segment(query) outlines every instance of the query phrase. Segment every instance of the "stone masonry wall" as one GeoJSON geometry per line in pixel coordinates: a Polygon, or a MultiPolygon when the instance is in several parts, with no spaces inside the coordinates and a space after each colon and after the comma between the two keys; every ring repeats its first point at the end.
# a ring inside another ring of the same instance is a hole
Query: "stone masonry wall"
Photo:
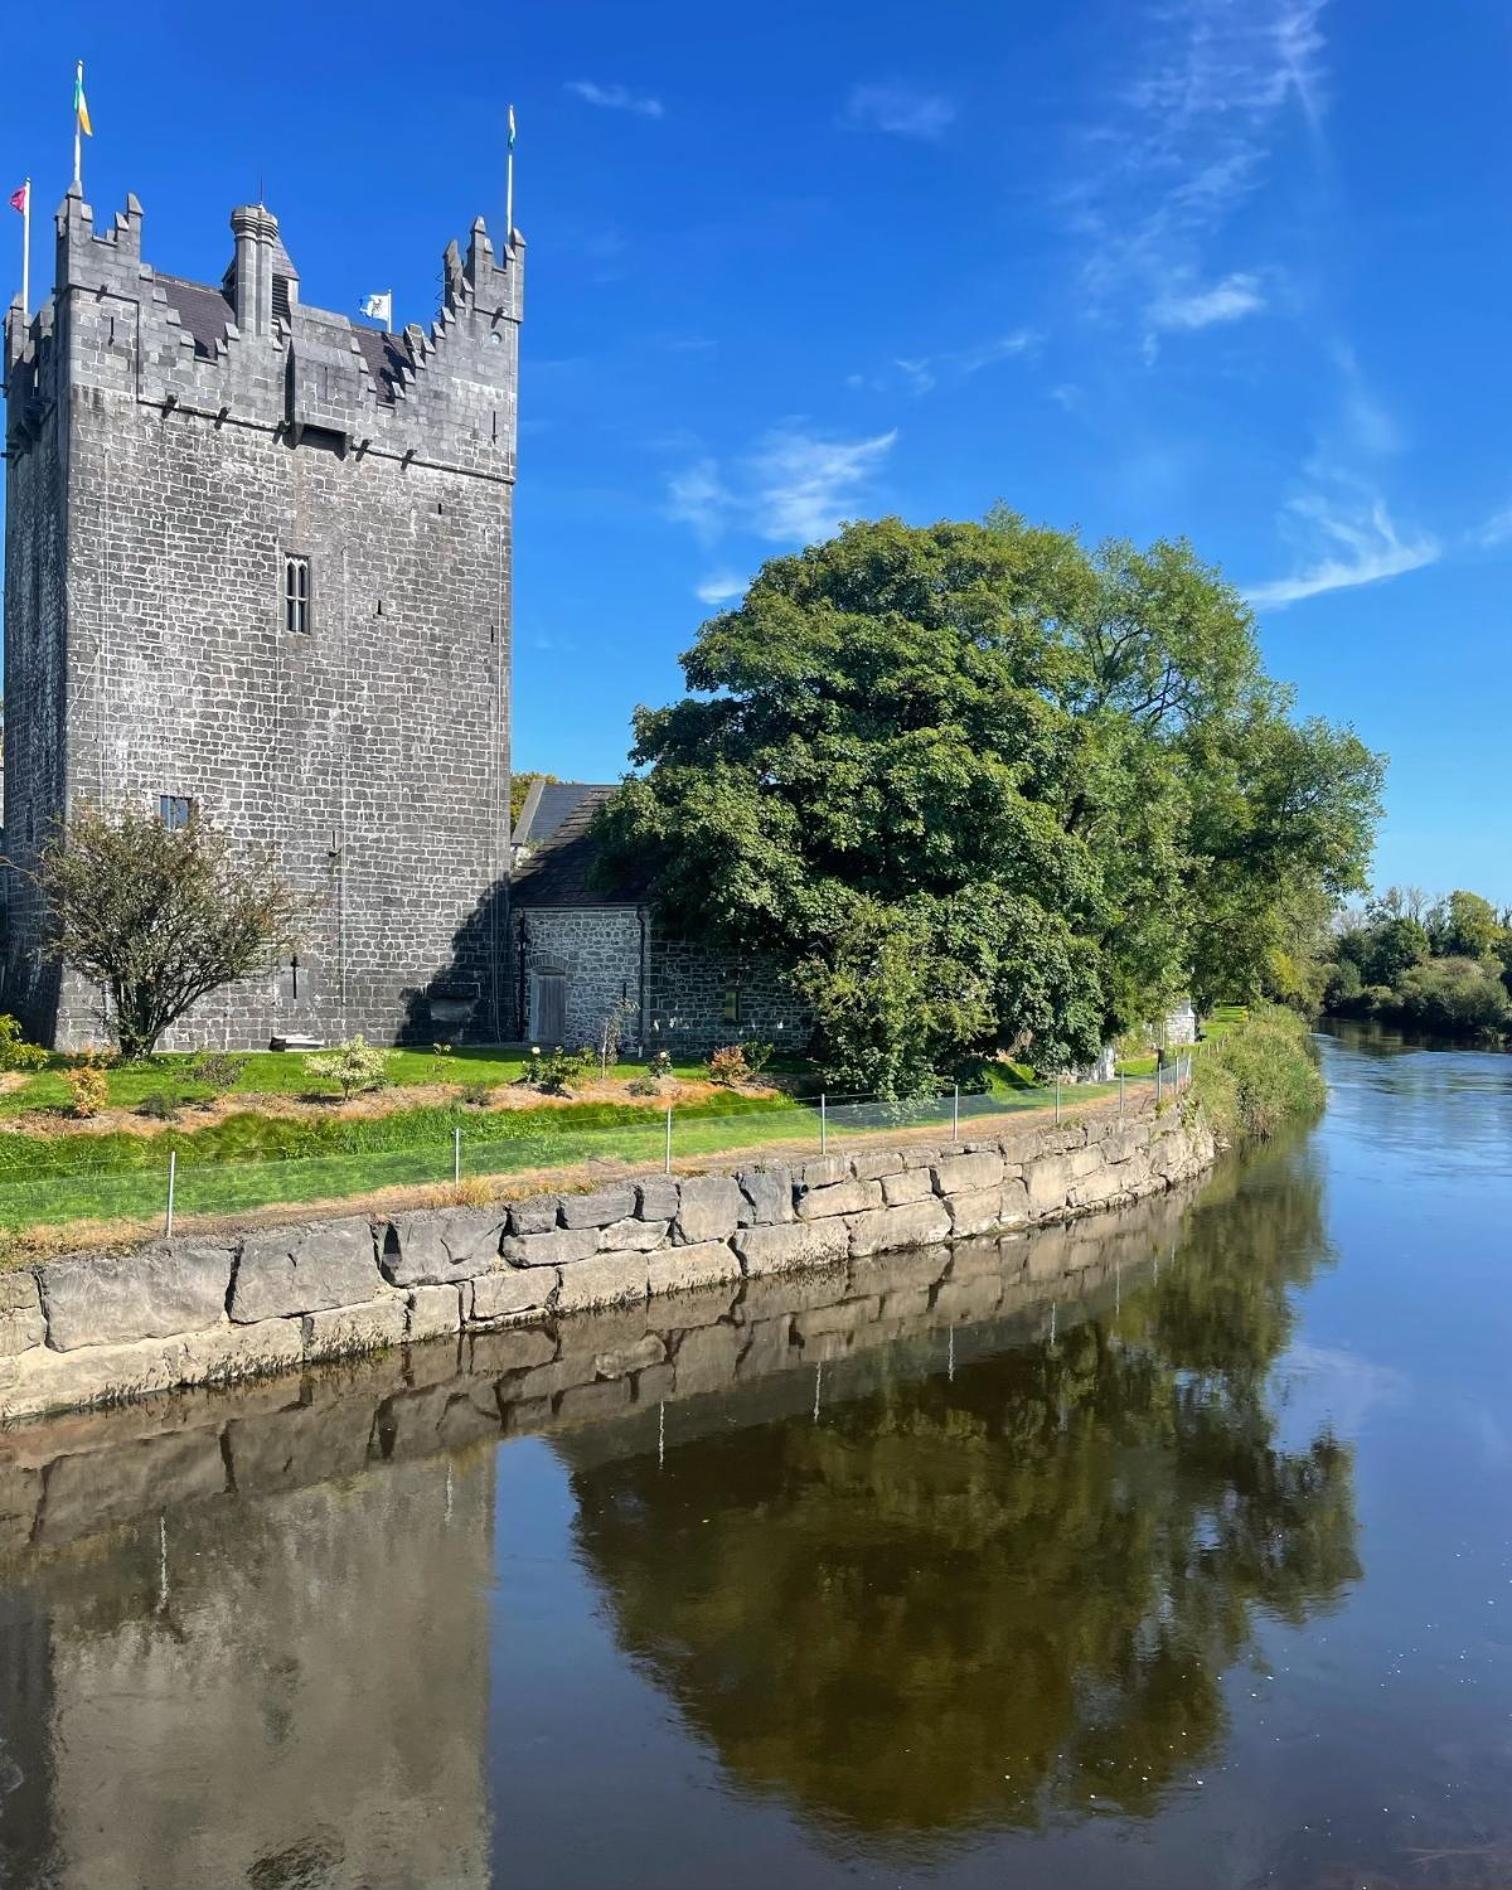
{"type": "Polygon", "coordinates": [[[556,1321],[599,1307],[642,1304],[663,1294],[861,1262],[881,1254],[977,1237],[1079,1215],[1160,1192],[1206,1168],[1215,1153],[1210,1133],[1170,1112],[1017,1130],[951,1148],[906,1146],[689,1176],[628,1179],[582,1194],[547,1195],[487,1207],[418,1211],[375,1222],[365,1217],[248,1233],[233,1241],[184,1239],[125,1256],[83,1255],[0,1276],[0,1421],[301,1367],[310,1362],[481,1329],[556,1321]]]}
{"type": "Polygon", "coordinates": [[[636,907],[570,908],[542,907],[525,910],[517,918],[517,1033],[520,1041],[536,1041],[530,1010],[530,975],[543,970],[565,972],[566,1022],[562,1043],[569,1048],[598,1043],[606,1019],[614,1008],[621,1007],[621,1046],[627,1052],[638,1047],[641,1034],[642,914],[636,907]]]}

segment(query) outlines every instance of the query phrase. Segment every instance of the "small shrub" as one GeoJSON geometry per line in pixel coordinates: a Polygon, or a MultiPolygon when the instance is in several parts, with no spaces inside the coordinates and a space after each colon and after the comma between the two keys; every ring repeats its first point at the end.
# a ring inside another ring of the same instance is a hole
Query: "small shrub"
{"type": "Polygon", "coordinates": [[[15,1017],[5,1014],[0,1016],[0,1071],[15,1072],[33,1072],[46,1067],[50,1054],[42,1047],[22,1040],[22,1026],[15,1017]]]}
{"type": "Polygon", "coordinates": [[[444,1042],[438,1042],[432,1045],[432,1065],[431,1070],[432,1080],[438,1083],[446,1082],[449,1076],[448,1063],[453,1053],[453,1044],[444,1042]]]}
{"type": "Polygon", "coordinates": [[[353,1094],[385,1087],[388,1081],[388,1052],[367,1043],[364,1036],[359,1034],[327,1051],[309,1053],[305,1059],[306,1072],[319,1081],[339,1084],[343,1100],[348,1100],[353,1094]]]}
{"type": "Polygon", "coordinates": [[[758,1076],[767,1068],[774,1054],[775,1046],[768,1042],[748,1041],[741,1045],[749,1072],[753,1077],[758,1076]]]}
{"type": "Polygon", "coordinates": [[[461,1100],[465,1106],[481,1109],[491,1107],[494,1091],[492,1086],[483,1082],[473,1082],[464,1086],[460,1093],[461,1100]]]}
{"type": "Polygon", "coordinates": [[[190,1074],[193,1081],[211,1089],[219,1096],[233,1089],[246,1069],[248,1058],[226,1052],[203,1050],[194,1057],[190,1066],[190,1074]]]}
{"type": "Polygon", "coordinates": [[[715,1049],[708,1059],[707,1068],[709,1079],[716,1084],[728,1087],[736,1087],[748,1081],[752,1073],[745,1051],[740,1045],[730,1045],[715,1049]]]}
{"type": "Polygon", "coordinates": [[[71,1113],[77,1118],[86,1119],[98,1116],[109,1104],[109,1091],[107,1069],[98,1054],[90,1052],[82,1056],[64,1073],[63,1080],[70,1093],[71,1113]]]}
{"type": "Polygon", "coordinates": [[[673,1076],[674,1070],[672,1055],[664,1049],[659,1049],[650,1057],[648,1065],[648,1074],[657,1081],[668,1080],[673,1076]]]}
{"type": "Polygon", "coordinates": [[[636,1076],[626,1084],[626,1093],[638,1097],[658,1096],[661,1092],[661,1083],[653,1076],[647,1074],[636,1076]]]}
{"type": "Polygon", "coordinates": [[[174,1121],[181,1105],[178,1098],[167,1092],[155,1092],[143,1097],[135,1112],[141,1117],[161,1121],[174,1121]]]}
{"type": "Polygon", "coordinates": [[[554,1095],[569,1095],[573,1084],[579,1081],[593,1069],[598,1055],[593,1046],[583,1046],[575,1051],[568,1051],[559,1045],[548,1057],[540,1058],[532,1073],[532,1079],[543,1093],[554,1095]]]}

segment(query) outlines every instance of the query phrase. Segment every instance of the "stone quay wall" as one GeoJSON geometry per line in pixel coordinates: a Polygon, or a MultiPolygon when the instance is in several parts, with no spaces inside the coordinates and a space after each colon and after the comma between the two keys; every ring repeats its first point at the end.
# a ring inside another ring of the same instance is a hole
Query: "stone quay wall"
{"type": "Polygon", "coordinates": [[[434,1209],[249,1232],[229,1240],[176,1239],[127,1255],[81,1254],[0,1276],[0,1422],[302,1368],[320,1361],[497,1327],[553,1324],[597,1308],[641,1305],[663,1295],[807,1270],[851,1266],[879,1255],[1008,1232],[1155,1195],[1204,1170],[1214,1158],[1214,1139],[1202,1124],[1170,1109],[1162,1114],[1090,1116],[1066,1125],[1020,1128],[960,1145],[865,1148],[790,1164],[772,1161],[721,1172],[625,1179],[585,1193],[551,1194],[479,1208],[434,1209]]]}

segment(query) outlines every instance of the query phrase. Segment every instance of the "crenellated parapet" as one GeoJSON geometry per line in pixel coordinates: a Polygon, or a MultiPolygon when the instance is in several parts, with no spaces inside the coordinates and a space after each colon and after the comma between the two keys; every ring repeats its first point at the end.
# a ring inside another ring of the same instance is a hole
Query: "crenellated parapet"
{"type": "Polygon", "coordinates": [[[433,321],[388,334],[300,300],[298,272],[284,247],[277,219],[263,204],[240,206],[232,213],[233,256],[219,287],[158,271],[142,258],[142,207],[133,194],[105,231],[96,231],[92,210],[75,188],[58,210],[54,294],[27,323],[15,304],[6,317],[7,445],[13,454],[26,451],[47,414],[84,393],[119,396],[158,410],[170,422],[200,421],[268,430],[295,447],[312,439],[344,453],[375,454],[512,483],[515,472],[517,337],[523,310],[523,241],[516,236],[498,256],[481,217],[473,224],[465,255],[453,241],[444,252],[442,303],[433,321]]]}

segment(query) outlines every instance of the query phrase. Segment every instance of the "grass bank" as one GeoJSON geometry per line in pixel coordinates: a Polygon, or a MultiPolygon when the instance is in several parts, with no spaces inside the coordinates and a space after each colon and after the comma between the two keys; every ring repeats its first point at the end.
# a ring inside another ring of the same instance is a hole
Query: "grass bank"
{"type": "Polygon", "coordinates": [[[1243,1019],[1230,1018],[1225,1029],[1206,1038],[1193,1062],[1193,1090],[1216,1134],[1229,1142],[1266,1139],[1289,1119],[1317,1114],[1325,1103],[1326,1089],[1305,1019],[1279,1006],[1253,1008],[1243,1019]]]}

